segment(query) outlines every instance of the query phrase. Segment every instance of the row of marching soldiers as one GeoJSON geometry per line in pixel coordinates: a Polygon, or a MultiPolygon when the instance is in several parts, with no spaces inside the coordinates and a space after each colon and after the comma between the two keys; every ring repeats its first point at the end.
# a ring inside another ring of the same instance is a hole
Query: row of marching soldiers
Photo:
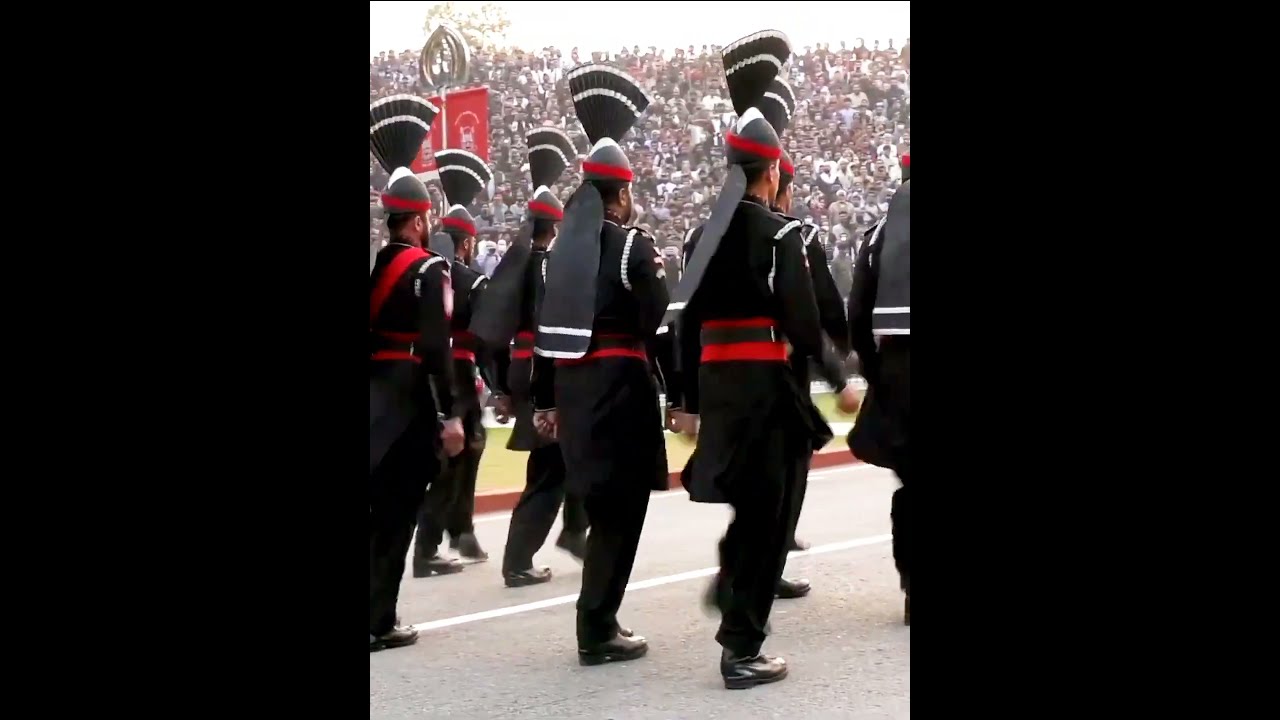
{"type": "Polygon", "coordinates": [[[650,105],[650,98],[628,74],[605,64],[584,64],[566,74],[576,113],[592,147],[581,164],[583,181],[563,207],[550,188],[579,155],[566,134],[541,127],[526,137],[534,193],[520,234],[490,280],[467,269],[475,243],[475,224],[464,208],[490,180],[482,160],[459,149],[436,154],[448,210],[431,236],[427,188],[408,168],[437,111],[420,97],[394,96],[371,105],[371,147],[391,177],[382,199],[392,237],[372,266],[370,322],[371,650],[412,644],[417,632],[396,622],[396,598],[415,524],[414,576],[455,573],[463,566],[437,553],[445,531],[463,558],[485,558],[470,526],[475,478],[484,438],[474,372],[496,391],[496,416],[516,421],[509,448],[530,452],[525,490],[513,512],[501,570],[509,587],[547,582],[551,571],[532,565],[563,503],[564,529],[555,543],[584,562],[577,614],[578,658],[588,666],[644,656],[648,643],[618,621],[652,491],[668,489],[664,428],[698,438],[681,478],[693,502],[730,504],[736,513],[720,544],[720,568],[705,601],[720,612],[721,673],[727,688],[744,688],[785,678],[787,663],[762,651],[773,601],[808,594],[809,582],[782,577],[788,552],[805,547],[794,537],[812,454],[833,438],[809,394],[809,367],[816,366],[846,414],[861,411],[849,444],[860,459],[895,470],[904,484],[893,497],[894,554],[909,615],[910,575],[908,545],[909,181],[905,182],[859,256],[847,315],[811,226],[786,215],[794,172],[780,140],[795,109],[794,95],[778,76],[791,54],[785,34],[764,30],[729,45],[722,52],[727,84],[738,120],[726,137],[729,174],[707,222],[686,237],[684,275],[671,295],[653,238],[632,225],[631,166],[620,143],[650,105]],[[856,352],[869,387],[865,403],[847,383],[842,361],[856,352]],[[660,387],[667,397],[666,418],[659,405],[660,387]]]}

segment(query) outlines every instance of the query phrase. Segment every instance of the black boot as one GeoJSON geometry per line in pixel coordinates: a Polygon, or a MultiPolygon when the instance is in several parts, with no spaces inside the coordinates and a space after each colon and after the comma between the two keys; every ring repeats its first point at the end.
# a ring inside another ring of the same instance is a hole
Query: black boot
{"type": "Polygon", "coordinates": [[[788,552],[797,551],[804,551],[810,549],[810,544],[793,537],[789,543],[787,548],[788,552]]]}
{"type": "Polygon", "coordinates": [[[785,578],[780,578],[774,595],[780,599],[793,599],[806,596],[811,591],[811,585],[807,579],[803,579],[789,580],[785,578]]]}
{"type": "Polygon", "coordinates": [[[574,533],[568,531],[562,530],[555,542],[556,547],[560,548],[568,552],[576,559],[580,562],[584,561],[586,549],[587,536],[586,532],[574,533]]]}
{"type": "Polygon", "coordinates": [[[489,556],[480,546],[477,539],[473,533],[464,533],[458,538],[456,548],[460,556],[465,559],[474,562],[482,562],[488,560],[489,556]]]}
{"type": "Polygon", "coordinates": [[[782,680],[787,676],[788,671],[785,659],[759,654],[754,656],[738,657],[725,648],[722,653],[720,668],[726,689],[747,689],[757,685],[770,683],[782,680]]]}
{"type": "Polygon", "coordinates": [[[549,567],[532,567],[527,569],[518,571],[507,571],[503,573],[505,585],[510,588],[529,586],[549,582],[552,578],[552,573],[549,567]]]}
{"type": "Polygon", "coordinates": [[[429,557],[415,556],[413,560],[413,578],[426,578],[435,575],[443,575],[461,572],[465,566],[455,559],[441,556],[437,553],[429,557]]]}
{"type": "Polygon", "coordinates": [[[620,634],[607,642],[587,647],[579,646],[578,653],[580,664],[586,666],[600,665],[605,663],[626,661],[640,658],[646,654],[648,646],[645,638],[633,634],[626,636],[620,634]]]}
{"type": "Polygon", "coordinates": [[[386,649],[408,646],[416,643],[418,638],[418,631],[411,627],[395,627],[390,632],[377,636],[370,634],[370,652],[375,652],[386,649]]]}

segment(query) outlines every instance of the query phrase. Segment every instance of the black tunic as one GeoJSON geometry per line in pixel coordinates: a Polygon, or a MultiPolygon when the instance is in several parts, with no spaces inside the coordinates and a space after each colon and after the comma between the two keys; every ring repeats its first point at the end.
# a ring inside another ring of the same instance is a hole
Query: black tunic
{"type": "Polygon", "coordinates": [[[886,255],[904,260],[909,252],[909,183],[901,187],[893,200],[906,191],[906,213],[894,213],[893,208],[870,234],[871,238],[857,257],[848,308],[851,341],[862,362],[862,373],[868,383],[868,390],[856,423],[848,438],[850,449],[858,458],[868,463],[892,469],[903,475],[910,456],[910,396],[909,263],[885,263],[886,255]],[[885,281],[890,273],[896,280],[887,289],[885,281]],[[888,308],[909,312],[876,312],[888,308]],[[888,323],[879,318],[889,315],[888,323]]]}
{"type": "MultiPolygon", "coordinates": [[[[799,356],[820,357],[822,345],[818,311],[798,221],[788,221],[749,197],[740,203],[696,291],[679,318],[678,341],[681,347],[684,410],[701,416],[698,444],[683,477],[692,501],[726,503],[725,488],[760,482],[781,482],[787,471],[787,457],[801,453],[815,442],[820,432],[809,408],[808,387],[801,387],[783,352],[778,361],[708,362],[709,344],[697,349],[704,325],[753,319],[769,321],[799,356]],[[688,363],[698,357],[696,381],[688,363]]],[[[695,246],[699,234],[695,231],[689,239],[695,246]]]]}
{"type": "MultiPolygon", "coordinates": [[[[454,413],[449,354],[449,317],[452,295],[447,262],[437,255],[403,243],[390,243],[378,253],[370,279],[371,303],[370,336],[370,473],[376,468],[389,448],[411,425],[424,428],[434,427],[437,423],[412,423],[417,418],[432,418],[438,414],[449,418],[454,413]]],[[[422,439],[426,444],[438,443],[438,438],[433,435],[422,439]]]]}
{"type": "Polygon", "coordinates": [[[515,422],[507,447],[511,450],[531,451],[554,443],[539,435],[533,425],[533,401],[531,387],[534,336],[538,306],[545,281],[546,263],[550,253],[544,248],[534,247],[524,270],[524,281],[521,288],[517,332],[508,354],[509,363],[504,375],[499,368],[499,380],[504,383],[500,389],[511,398],[515,422]]]}
{"type": "MultiPolygon", "coordinates": [[[[844,305],[830,272],[821,244],[815,241],[817,226],[803,222],[800,231],[804,244],[807,265],[812,282],[819,313],[820,324],[831,343],[824,343],[821,355],[817,358],[800,357],[794,351],[790,359],[797,381],[807,400],[808,410],[816,430],[814,439],[815,449],[821,449],[833,436],[824,418],[813,403],[808,391],[810,384],[810,364],[816,361],[822,378],[837,392],[842,391],[847,383],[840,358],[848,355],[848,330],[844,305]]],[[[675,366],[683,373],[688,366],[695,373],[701,348],[699,338],[679,333],[683,338],[682,349],[675,366]]],[[[686,233],[683,248],[683,258],[686,265],[692,257],[704,227],[700,225],[686,233]]],[[[683,392],[683,375],[678,374],[669,385],[674,385],[679,393],[683,392]]],[[[680,406],[682,398],[669,392],[668,405],[680,406]]],[[[800,222],[799,218],[777,213],[786,220],[800,222]]]]}
{"type": "Polygon", "coordinates": [[[790,361],[798,383],[805,396],[806,409],[816,430],[813,440],[813,451],[821,450],[835,435],[814,402],[810,393],[811,367],[816,366],[822,379],[836,392],[842,391],[847,384],[841,358],[848,355],[848,329],[844,305],[826,262],[825,252],[815,239],[818,227],[810,223],[804,223],[797,218],[779,213],[787,221],[802,222],[801,229],[807,266],[813,285],[821,326],[825,335],[821,355],[817,357],[805,357],[796,352],[792,353],[790,361]]]}
{"type": "Polygon", "coordinates": [[[482,449],[485,435],[482,423],[482,410],[475,381],[475,373],[477,368],[487,385],[495,388],[492,353],[469,329],[474,309],[481,298],[488,282],[488,277],[459,262],[452,263],[453,311],[451,321],[451,339],[456,400],[459,406],[454,412],[462,418],[469,444],[482,449]]]}
{"type": "Polygon", "coordinates": [[[565,484],[570,493],[586,497],[594,488],[647,486],[658,490],[667,488],[667,461],[654,367],[647,358],[669,299],[662,260],[649,236],[641,230],[605,221],[601,229],[601,245],[591,345],[582,359],[556,361],[537,355],[532,381],[536,409],[556,409],[559,420],[559,438],[568,474],[565,484]]]}

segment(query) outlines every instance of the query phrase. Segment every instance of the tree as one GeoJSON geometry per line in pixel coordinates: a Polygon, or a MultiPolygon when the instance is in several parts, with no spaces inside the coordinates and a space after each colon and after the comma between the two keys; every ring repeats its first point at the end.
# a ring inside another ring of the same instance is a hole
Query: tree
{"type": "Polygon", "coordinates": [[[450,1],[436,3],[427,12],[424,24],[424,35],[429,38],[439,24],[447,24],[455,28],[465,37],[473,52],[488,47],[496,47],[505,42],[510,23],[506,10],[496,3],[488,2],[475,8],[473,3],[467,3],[467,7],[459,7],[464,4],[450,1]]]}

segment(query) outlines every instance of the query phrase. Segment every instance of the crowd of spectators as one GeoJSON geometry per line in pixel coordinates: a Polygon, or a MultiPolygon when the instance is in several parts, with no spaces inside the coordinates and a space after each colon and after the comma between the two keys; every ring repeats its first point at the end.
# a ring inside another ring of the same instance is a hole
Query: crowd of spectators
{"type": "MultiPolygon", "coordinates": [[[[585,154],[587,143],[576,120],[563,73],[583,61],[605,61],[628,70],[651,94],[654,102],[624,143],[637,176],[633,186],[638,223],[652,233],[667,253],[677,253],[686,230],[704,222],[725,175],[724,132],[736,118],[728,100],[718,47],[705,45],[668,51],[637,46],[614,53],[592,52],[587,58],[575,47],[567,55],[551,47],[535,52],[509,49],[478,51],[472,57],[470,84],[490,87],[490,164],[494,174],[495,194],[473,208],[483,241],[478,264],[487,256],[498,256],[518,227],[529,192],[523,137],[532,126],[552,125],[566,130],[585,154]]],[[[784,71],[797,99],[797,109],[783,141],[798,171],[792,215],[816,222],[840,285],[850,251],[880,216],[900,179],[899,157],[910,151],[909,39],[901,48],[874,40],[870,47],[858,38],[852,43],[800,47],[784,71]]],[[[370,99],[406,92],[430,95],[419,83],[417,51],[381,53],[370,62],[370,99]]],[[[371,204],[387,178],[370,156],[371,204]]],[[[565,200],[582,176],[571,169],[557,186],[565,200]]]]}

